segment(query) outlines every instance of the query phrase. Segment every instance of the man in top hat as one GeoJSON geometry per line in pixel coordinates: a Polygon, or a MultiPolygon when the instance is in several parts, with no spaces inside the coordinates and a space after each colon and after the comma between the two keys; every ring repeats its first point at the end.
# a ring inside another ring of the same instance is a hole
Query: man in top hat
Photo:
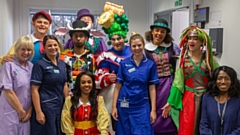
{"type": "MultiPolygon", "coordinates": [[[[94,35],[90,33],[90,36],[87,42],[86,40],[86,43],[85,43],[88,49],[94,54],[95,58],[97,58],[100,53],[106,51],[107,49],[106,45],[103,39],[94,35]]],[[[78,11],[77,16],[77,20],[80,20],[86,22],[90,27],[90,32],[91,30],[93,26],[94,21],[94,17],[90,12],[88,9],[82,9],[78,11]]],[[[73,47],[73,40],[69,39],[64,48],[64,49],[68,49],[73,47]]]]}
{"type": "MultiPolygon", "coordinates": [[[[35,13],[32,18],[32,25],[35,30],[34,33],[27,35],[27,36],[31,38],[31,39],[34,44],[34,56],[32,60],[32,63],[35,63],[42,58],[44,51],[42,42],[44,37],[47,33],[49,29],[52,22],[52,19],[50,15],[46,12],[42,10],[35,13]]],[[[0,65],[4,63],[4,62],[13,61],[12,58],[12,57],[14,54],[14,46],[12,46],[8,52],[7,56],[0,56],[0,65]]]]}
{"type": "Polygon", "coordinates": [[[69,89],[69,94],[72,94],[73,87],[75,83],[76,77],[81,71],[86,70],[91,71],[89,72],[94,72],[93,59],[93,54],[87,49],[83,47],[87,44],[85,44],[88,40],[90,35],[89,32],[90,26],[86,23],[83,21],[77,20],[72,23],[72,26],[69,25],[71,24],[68,24],[69,34],[73,43],[73,49],[68,49],[63,51],[60,56],[59,58],[65,62],[67,66],[68,75],[69,89]]]}

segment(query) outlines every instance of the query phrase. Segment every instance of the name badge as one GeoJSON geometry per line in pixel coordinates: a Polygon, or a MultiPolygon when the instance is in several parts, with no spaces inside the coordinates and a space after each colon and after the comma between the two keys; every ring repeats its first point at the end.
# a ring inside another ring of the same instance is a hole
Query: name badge
{"type": "Polygon", "coordinates": [[[61,72],[58,70],[54,70],[54,73],[59,74],[61,72]]]}
{"type": "Polygon", "coordinates": [[[129,73],[133,72],[137,69],[134,68],[132,68],[128,70],[129,73]]]}
{"type": "Polygon", "coordinates": [[[129,102],[125,101],[121,101],[120,106],[121,107],[125,108],[129,108],[129,102]]]}
{"type": "Polygon", "coordinates": [[[125,108],[129,108],[129,102],[127,102],[125,96],[124,99],[121,101],[120,106],[121,107],[125,108]]]}

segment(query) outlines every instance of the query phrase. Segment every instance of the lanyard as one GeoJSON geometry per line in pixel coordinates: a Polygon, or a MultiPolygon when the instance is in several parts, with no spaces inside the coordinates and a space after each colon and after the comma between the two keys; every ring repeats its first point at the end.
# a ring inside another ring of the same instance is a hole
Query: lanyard
{"type": "Polygon", "coordinates": [[[218,101],[217,99],[218,105],[218,113],[221,123],[220,121],[221,126],[220,129],[221,127],[220,131],[220,135],[224,134],[222,132],[224,120],[224,117],[227,105],[228,100],[224,103],[224,107],[221,115],[220,108],[220,96],[218,96],[218,101]]]}

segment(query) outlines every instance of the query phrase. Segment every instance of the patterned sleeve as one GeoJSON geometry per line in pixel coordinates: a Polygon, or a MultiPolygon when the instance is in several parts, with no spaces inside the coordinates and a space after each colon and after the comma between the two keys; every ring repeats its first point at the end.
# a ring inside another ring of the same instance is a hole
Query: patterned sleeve
{"type": "Polygon", "coordinates": [[[96,72],[95,73],[95,80],[97,89],[105,88],[112,84],[110,81],[109,74],[110,74],[109,72],[108,63],[106,61],[102,61],[97,68],[96,72]]]}
{"type": "Polygon", "coordinates": [[[67,135],[73,135],[74,133],[74,127],[72,122],[73,122],[71,117],[70,110],[72,104],[71,103],[71,97],[69,96],[67,97],[66,97],[64,105],[62,110],[61,119],[61,128],[62,132],[66,134],[67,135]]]}
{"type": "Polygon", "coordinates": [[[4,64],[3,65],[0,71],[0,76],[1,74],[0,79],[0,90],[6,89],[7,90],[13,90],[13,81],[11,73],[11,66],[10,62],[8,62],[4,64]]]}
{"type": "Polygon", "coordinates": [[[100,89],[105,88],[111,85],[112,83],[110,82],[109,73],[110,75],[109,70],[110,66],[108,61],[107,60],[107,59],[112,60],[116,57],[112,57],[112,53],[106,52],[102,52],[98,57],[96,60],[96,64],[97,68],[96,66],[97,69],[95,73],[95,80],[97,89],[100,89]]]}
{"type": "Polygon", "coordinates": [[[105,104],[102,96],[99,96],[98,105],[98,109],[97,124],[98,130],[100,131],[101,135],[108,135],[108,128],[110,121],[109,115],[105,107],[105,104]]]}

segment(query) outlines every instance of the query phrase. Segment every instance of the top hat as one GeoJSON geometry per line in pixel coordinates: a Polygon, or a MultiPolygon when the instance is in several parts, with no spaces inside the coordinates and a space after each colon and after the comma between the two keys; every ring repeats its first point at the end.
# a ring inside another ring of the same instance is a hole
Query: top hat
{"type": "Polygon", "coordinates": [[[90,36],[89,32],[91,25],[89,25],[85,22],[80,20],[77,20],[72,23],[72,28],[68,22],[67,28],[68,26],[70,36],[72,37],[72,34],[75,32],[84,32],[86,36],[90,37],[88,36],[90,36]]]}
{"type": "Polygon", "coordinates": [[[50,25],[52,23],[52,19],[50,15],[46,12],[42,10],[37,12],[33,15],[32,20],[33,21],[34,21],[38,15],[42,15],[46,17],[47,19],[48,21],[49,19],[50,25]]]}
{"type": "Polygon", "coordinates": [[[152,29],[155,27],[161,27],[166,29],[168,33],[171,31],[169,27],[168,26],[168,22],[166,20],[162,19],[159,19],[155,20],[153,25],[150,26],[151,30],[152,29]]]}
{"type": "Polygon", "coordinates": [[[79,19],[84,16],[88,16],[91,17],[93,23],[94,21],[94,17],[90,12],[88,9],[82,9],[78,11],[77,16],[77,20],[81,20],[79,19]]]}

